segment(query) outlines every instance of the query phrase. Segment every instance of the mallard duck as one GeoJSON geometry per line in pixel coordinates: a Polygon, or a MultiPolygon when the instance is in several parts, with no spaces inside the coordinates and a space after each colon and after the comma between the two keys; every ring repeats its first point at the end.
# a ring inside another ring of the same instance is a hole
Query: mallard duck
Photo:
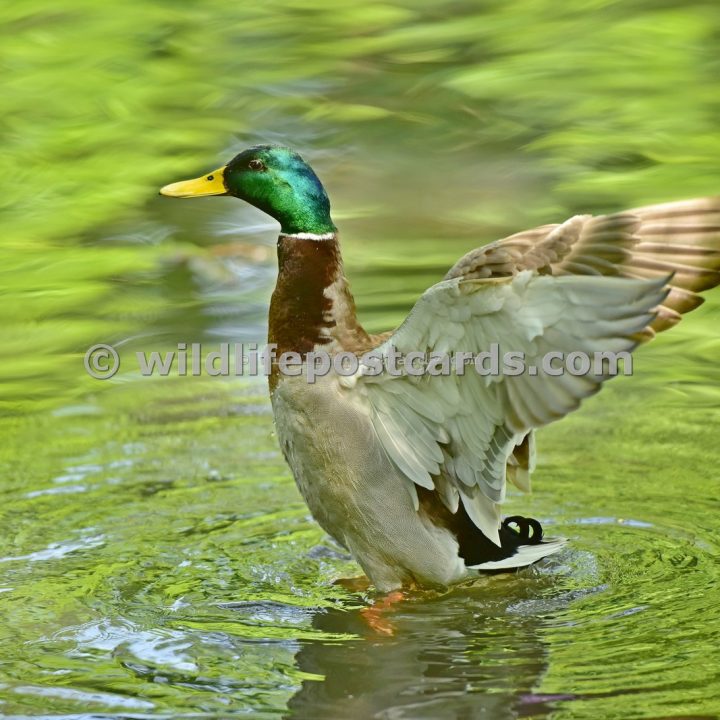
{"type": "Polygon", "coordinates": [[[222,195],[237,196],[280,222],[278,249],[279,272],[269,311],[269,342],[281,353],[296,352],[305,364],[312,353],[351,353],[361,359],[351,375],[333,370],[310,384],[305,375],[284,375],[274,363],[268,384],[279,444],[311,513],[324,530],[351,553],[379,592],[388,593],[410,587],[447,587],[483,572],[524,567],[562,549],[565,539],[544,537],[540,522],[519,516],[500,519],[507,481],[527,492],[535,462],[535,430],[573,411],[609,377],[607,366],[582,374],[550,372],[540,361],[547,352],[629,352],[703,303],[699,293],[720,283],[720,197],[651,206],[610,215],[584,215],[519,233],[470,251],[421,296],[404,322],[396,330],[375,336],[362,329],[344,272],[337,231],[325,189],[312,168],[293,149],[262,144],[240,153],[224,166],[204,176],[162,187],[161,195],[182,198],[222,195]],[[373,372],[365,353],[372,351],[385,362],[393,352],[482,353],[493,344],[520,353],[538,372],[489,375],[458,369],[436,375],[411,373],[406,363],[397,373],[373,372]]]}

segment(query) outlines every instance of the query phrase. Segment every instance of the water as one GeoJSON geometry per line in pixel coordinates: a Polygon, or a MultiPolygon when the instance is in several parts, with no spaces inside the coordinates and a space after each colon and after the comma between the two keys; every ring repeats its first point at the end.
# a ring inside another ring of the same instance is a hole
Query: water
{"type": "Polygon", "coordinates": [[[570,418],[541,432],[535,495],[511,495],[506,511],[530,514],[573,540],[566,553],[517,575],[493,576],[442,595],[419,595],[386,615],[393,636],[373,634],[361,617],[373,593],[348,590],[334,581],[360,572],[310,519],[276,447],[264,380],[246,378],[142,378],[131,362],[135,350],[168,350],[180,343],[262,342],[275,268],[273,222],[232,198],[175,202],[156,197],[158,186],[212,169],[249,144],[267,140],[292,144],[311,160],[329,189],[362,319],[373,332],[397,325],[418,295],[467,250],[490,239],[570,215],[717,192],[719,145],[717,126],[719,11],[715,3],[583,2],[566,9],[548,1],[371,3],[342,7],[319,0],[282,0],[254,9],[217,2],[100,4],[76,0],[59,7],[26,0],[2,8],[3,107],[0,392],[0,523],[0,715],[11,717],[99,718],[517,718],[713,718],[720,714],[720,586],[718,518],[719,302],[717,294],[675,330],[639,351],[633,378],[618,378],[570,418]],[[123,366],[113,381],[92,381],[82,367],[84,349],[99,341],[118,345],[123,366]]]}

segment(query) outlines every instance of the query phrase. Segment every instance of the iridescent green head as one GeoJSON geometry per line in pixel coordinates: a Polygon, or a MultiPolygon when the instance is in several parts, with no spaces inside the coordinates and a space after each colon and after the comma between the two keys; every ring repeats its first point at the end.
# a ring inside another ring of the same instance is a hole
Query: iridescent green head
{"type": "Polygon", "coordinates": [[[226,165],[202,177],[165,186],[160,191],[162,195],[185,198],[213,195],[231,195],[246,201],[276,219],[281,224],[281,232],[285,234],[307,233],[314,235],[323,235],[337,231],[330,217],[330,204],[326,193],[320,181],[310,166],[295,152],[287,147],[270,145],[260,145],[244,151],[236,156],[226,165]]]}

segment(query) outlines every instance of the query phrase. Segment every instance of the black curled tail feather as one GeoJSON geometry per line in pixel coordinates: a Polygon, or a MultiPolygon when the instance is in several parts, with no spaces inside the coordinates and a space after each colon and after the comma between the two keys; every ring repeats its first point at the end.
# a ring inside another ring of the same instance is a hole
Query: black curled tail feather
{"type": "Polygon", "coordinates": [[[505,572],[530,565],[547,556],[556,553],[566,545],[566,539],[561,537],[553,538],[545,538],[542,526],[536,519],[519,516],[509,516],[502,521],[499,532],[501,547],[495,546],[491,553],[485,552],[482,561],[471,563],[465,562],[468,568],[490,573],[505,572]]]}
{"type": "MultiPolygon", "coordinates": [[[[502,522],[501,527],[516,535],[511,539],[516,541],[516,547],[520,545],[533,545],[541,543],[543,538],[543,531],[541,523],[535,519],[517,515],[505,518],[502,522]]],[[[501,543],[503,539],[501,536],[501,543]]]]}
{"type": "Polygon", "coordinates": [[[539,521],[521,516],[511,516],[504,520],[499,529],[500,547],[483,534],[469,519],[467,524],[456,535],[459,545],[459,553],[467,566],[471,566],[490,561],[500,561],[514,556],[520,547],[528,545],[536,545],[541,543],[544,536],[542,527],[539,521]]]}
{"type": "Polygon", "coordinates": [[[493,570],[508,569],[525,566],[559,550],[567,542],[562,538],[545,538],[541,523],[535,519],[518,516],[511,516],[502,521],[498,530],[500,544],[498,545],[487,537],[471,519],[461,501],[455,513],[438,501],[436,493],[422,487],[416,487],[422,511],[434,525],[445,528],[452,533],[458,544],[458,554],[468,568],[493,570]]]}

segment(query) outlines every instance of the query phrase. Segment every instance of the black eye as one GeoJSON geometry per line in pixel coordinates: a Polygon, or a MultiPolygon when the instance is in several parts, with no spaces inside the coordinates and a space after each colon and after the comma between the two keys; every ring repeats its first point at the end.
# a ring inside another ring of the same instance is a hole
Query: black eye
{"type": "Polygon", "coordinates": [[[265,165],[261,160],[257,159],[251,159],[248,164],[249,168],[259,171],[265,169],[265,165]]]}
{"type": "Polygon", "coordinates": [[[208,181],[212,181],[214,179],[214,175],[210,174],[212,175],[208,175],[207,178],[208,181]]]}

